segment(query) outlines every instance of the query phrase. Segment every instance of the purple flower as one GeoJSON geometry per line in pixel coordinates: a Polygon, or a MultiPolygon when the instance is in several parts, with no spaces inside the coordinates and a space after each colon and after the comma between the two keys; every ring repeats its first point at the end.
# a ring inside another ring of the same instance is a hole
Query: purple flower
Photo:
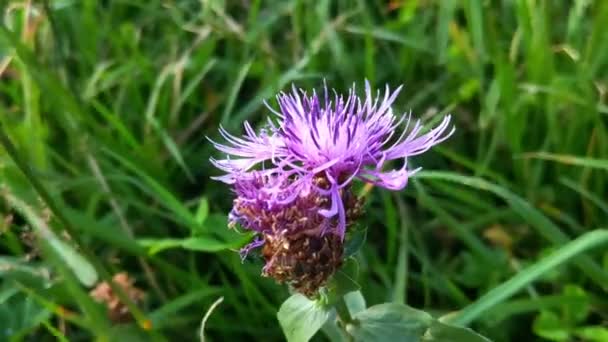
{"type": "MultiPolygon", "coordinates": [[[[391,190],[400,190],[406,186],[409,177],[420,169],[408,170],[407,166],[409,157],[421,154],[445,140],[454,132],[454,128],[449,129],[451,116],[445,116],[439,125],[423,133],[423,126],[417,120],[410,129],[411,115],[395,115],[391,107],[402,87],[391,92],[387,86],[382,97],[378,91],[375,97],[367,80],[363,98],[357,96],[353,85],[345,99],[334,91],[331,97],[326,85],[321,97],[314,92],[310,95],[293,87],[292,94],[280,93],[277,97],[279,111],[268,107],[276,116],[275,121],[269,118],[266,127],[257,134],[246,121],[244,137],[235,137],[220,127],[220,133],[226,140],[226,145],[211,141],[217,149],[227,154],[225,159],[211,159],[212,163],[227,174],[214,178],[233,185],[239,197],[268,207],[286,205],[302,197],[302,193],[314,192],[328,200],[327,205],[315,208],[318,214],[328,219],[337,218],[337,224],[330,226],[334,233],[343,239],[346,228],[346,212],[342,194],[355,178],[391,190]],[[403,167],[395,170],[385,170],[386,162],[403,159],[403,167]],[[327,181],[319,185],[319,177],[327,181]],[[405,126],[397,137],[400,126],[405,126]]],[[[247,228],[260,232],[265,227],[257,227],[249,221],[247,228]]],[[[237,222],[239,215],[233,214],[237,222]]]]}
{"type": "Polygon", "coordinates": [[[264,175],[254,172],[252,178],[244,178],[236,180],[233,190],[237,196],[232,210],[229,215],[229,222],[231,226],[238,224],[249,230],[262,234],[279,235],[291,235],[303,230],[300,220],[305,216],[309,221],[313,221],[312,218],[318,218],[313,222],[308,222],[307,226],[311,224],[317,229],[321,229],[328,224],[321,221],[329,221],[326,217],[318,215],[319,207],[323,206],[325,199],[309,189],[294,189],[288,181],[284,180],[277,184],[279,180],[271,175],[264,175]],[[274,194],[264,191],[270,187],[278,189],[274,194]]]}
{"type": "Polygon", "coordinates": [[[248,230],[253,231],[264,237],[264,239],[257,239],[241,251],[242,256],[246,256],[250,250],[263,245],[265,239],[272,239],[285,236],[296,237],[301,234],[316,235],[324,235],[331,225],[330,219],[319,214],[319,208],[326,206],[328,201],[326,197],[321,195],[313,188],[305,189],[301,188],[297,189],[290,186],[290,182],[283,180],[281,184],[274,184],[279,180],[271,175],[262,175],[255,172],[252,178],[245,178],[236,180],[233,189],[236,195],[233,208],[229,215],[229,226],[239,225],[248,230]],[[264,190],[270,187],[275,187],[279,189],[278,193],[271,194],[264,190]]]}

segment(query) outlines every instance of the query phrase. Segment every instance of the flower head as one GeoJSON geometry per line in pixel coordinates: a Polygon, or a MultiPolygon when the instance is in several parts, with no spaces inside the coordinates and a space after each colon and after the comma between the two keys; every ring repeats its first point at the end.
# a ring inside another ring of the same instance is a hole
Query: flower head
{"type": "MultiPolygon", "coordinates": [[[[268,119],[267,126],[258,133],[246,121],[244,137],[235,137],[220,127],[220,133],[226,140],[225,144],[211,141],[217,149],[227,154],[225,159],[211,159],[212,163],[227,174],[215,178],[230,184],[234,184],[239,198],[261,200],[268,208],[291,204],[304,194],[313,193],[325,199],[327,204],[311,208],[321,217],[336,221],[323,231],[332,233],[343,239],[347,225],[347,210],[343,195],[355,178],[391,190],[399,190],[405,187],[410,176],[420,169],[407,169],[408,158],[423,153],[446,139],[453,133],[454,128],[449,129],[451,116],[445,116],[439,125],[423,133],[423,127],[418,120],[410,128],[411,116],[395,115],[391,107],[402,87],[391,92],[387,86],[382,96],[379,91],[374,95],[368,82],[365,82],[365,95],[359,98],[353,85],[346,98],[325,87],[321,97],[315,91],[309,96],[305,90],[293,88],[291,93],[281,93],[277,95],[278,111],[268,107],[276,116],[275,120],[268,119]],[[400,169],[384,170],[388,161],[403,159],[403,165],[400,169]],[[394,135],[404,126],[399,136],[394,135]]],[[[268,227],[258,227],[252,223],[250,229],[260,232],[268,227]]]]}
{"type": "MultiPolygon", "coordinates": [[[[293,193],[296,189],[290,186],[290,180],[282,180],[280,185],[276,177],[254,173],[253,177],[235,180],[234,189],[237,196],[232,210],[229,216],[229,226],[238,224],[248,230],[256,232],[258,237],[240,251],[243,258],[253,249],[263,246],[262,255],[266,262],[262,275],[271,277],[282,283],[289,283],[295,290],[310,296],[316,292],[342,264],[344,247],[343,241],[339,235],[326,233],[335,231],[336,220],[320,214],[320,208],[326,208],[330,200],[328,196],[322,194],[315,189],[327,187],[327,181],[321,176],[314,178],[313,186],[308,189],[299,188],[293,193]],[[270,200],[271,195],[264,191],[268,187],[275,187],[279,189],[277,202],[270,200]],[[286,201],[288,197],[294,199],[286,201]]],[[[362,202],[347,189],[346,190],[341,192],[341,199],[347,208],[346,221],[348,227],[355,221],[361,212],[362,202]]]]}

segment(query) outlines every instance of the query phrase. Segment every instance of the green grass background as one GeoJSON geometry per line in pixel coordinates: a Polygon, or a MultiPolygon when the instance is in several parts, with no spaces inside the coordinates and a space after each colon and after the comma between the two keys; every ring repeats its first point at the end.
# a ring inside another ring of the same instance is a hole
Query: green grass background
{"type": "Polygon", "coordinates": [[[262,261],[254,256],[242,264],[235,250],[250,238],[225,229],[232,196],[227,187],[208,178],[219,173],[207,160],[215,153],[204,136],[216,138],[219,123],[238,134],[244,120],[262,124],[268,112],[261,101],[288,87],[319,88],[324,80],[341,92],[367,78],[376,87],[406,85],[393,108],[432,123],[451,112],[458,130],[450,140],[409,163],[426,168],[399,194],[379,189],[360,189],[368,197],[363,225],[368,228],[367,242],[357,257],[360,267],[358,281],[369,305],[395,300],[440,315],[451,314],[458,323],[467,324],[496,341],[573,340],[608,341],[608,255],[606,251],[608,207],[608,28],[608,1],[596,0],[551,1],[547,0],[259,1],[1,0],[0,5],[0,123],[15,148],[0,148],[0,340],[193,340],[198,340],[201,320],[214,300],[225,298],[205,323],[208,338],[219,341],[284,339],[275,314],[289,294],[285,288],[259,276],[262,261]],[[143,305],[130,307],[137,322],[114,326],[88,294],[91,284],[126,270],[147,295],[143,305]]]}

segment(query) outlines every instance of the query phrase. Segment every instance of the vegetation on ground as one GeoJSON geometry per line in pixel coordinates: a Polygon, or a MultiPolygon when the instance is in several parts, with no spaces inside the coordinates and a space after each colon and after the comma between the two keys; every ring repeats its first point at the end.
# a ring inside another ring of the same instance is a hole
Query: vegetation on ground
{"type": "Polygon", "coordinates": [[[344,92],[355,82],[361,90],[366,78],[376,87],[406,85],[393,109],[434,124],[449,112],[457,129],[449,140],[412,162],[412,167],[425,166],[401,193],[392,193],[362,186],[356,190],[367,199],[362,226],[366,227],[366,243],[356,255],[359,267],[357,281],[368,305],[389,302],[403,303],[476,330],[495,341],[608,341],[608,62],[608,2],[599,0],[550,1],[540,0],[461,1],[451,0],[371,1],[357,0],[134,1],[0,0],[0,126],[0,340],[73,341],[199,340],[203,328],[208,341],[285,340],[276,314],[289,290],[260,275],[262,260],[254,255],[243,262],[237,252],[251,236],[226,229],[232,195],[226,186],[209,178],[220,173],[207,159],[218,154],[205,137],[218,138],[218,125],[237,135],[246,119],[257,127],[263,124],[276,93],[292,86],[321,89],[323,81],[344,92]]]}

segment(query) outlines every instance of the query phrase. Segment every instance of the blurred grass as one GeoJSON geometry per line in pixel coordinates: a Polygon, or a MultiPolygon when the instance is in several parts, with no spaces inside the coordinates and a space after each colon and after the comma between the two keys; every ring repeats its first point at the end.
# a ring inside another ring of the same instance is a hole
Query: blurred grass
{"type": "Polygon", "coordinates": [[[288,291],[259,276],[261,263],[254,257],[242,264],[235,250],[247,237],[227,232],[225,216],[231,204],[228,189],[208,178],[219,173],[206,161],[214,153],[204,137],[214,137],[221,122],[232,132],[239,132],[243,119],[262,124],[267,113],[262,102],[293,82],[302,87],[319,87],[324,79],[340,91],[367,78],[377,86],[406,84],[394,108],[431,121],[448,112],[453,114],[458,131],[446,144],[409,163],[429,169],[396,196],[375,190],[367,195],[367,243],[358,258],[361,269],[359,281],[369,305],[395,299],[440,315],[464,308],[488,306],[484,293],[495,294],[487,315],[471,316],[469,308],[463,322],[475,321],[475,328],[497,341],[530,340],[548,336],[531,324],[549,310],[566,311],[578,302],[563,294],[565,285],[575,285],[593,300],[581,326],[601,325],[608,321],[606,287],[608,256],[604,249],[590,250],[559,267],[553,264],[514,291],[503,293],[509,279],[530,279],[525,267],[560,252],[584,233],[606,226],[608,215],[608,137],[606,132],[608,79],[608,2],[580,0],[568,2],[519,0],[485,1],[352,1],[131,1],[0,1],[0,123],[25,165],[17,165],[6,149],[0,149],[0,183],[5,194],[0,206],[0,340],[27,336],[38,341],[61,339],[198,340],[201,319],[218,296],[225,299],[204,324],[209,340],[283,339],[275,314],[288,291]],[[72,271],[70,262],[88,260],[100,274],[127,271],[147,294],[136,324],[109,326],[72,271]],[[53,228],[54,241],[70,247],[61,255],[30,238],[41,226],[53,228]],[[29,183],[33,179],[49,192],[47,196],[29,183]],[[73,252],[80,255],[67,263],[60,259],[73,252]],[[23,212],[15,203],[27,203],[28,213],[23,212]]]}

